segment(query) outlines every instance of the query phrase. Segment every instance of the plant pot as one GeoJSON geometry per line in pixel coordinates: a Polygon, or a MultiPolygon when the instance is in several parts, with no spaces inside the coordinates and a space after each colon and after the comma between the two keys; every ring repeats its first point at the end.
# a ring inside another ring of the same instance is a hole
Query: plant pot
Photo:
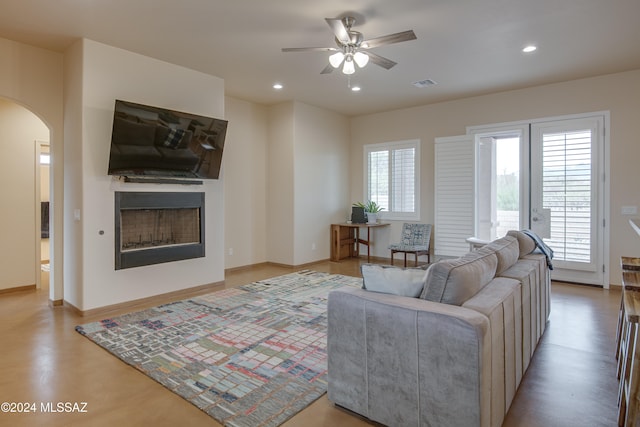
{"type": "Polygon", "coordinates": [[[377,213],[372,213],[368,212],[366,213],[367,217],[367,223],[369,224],[373,224],[377,223],[377,213]]]}

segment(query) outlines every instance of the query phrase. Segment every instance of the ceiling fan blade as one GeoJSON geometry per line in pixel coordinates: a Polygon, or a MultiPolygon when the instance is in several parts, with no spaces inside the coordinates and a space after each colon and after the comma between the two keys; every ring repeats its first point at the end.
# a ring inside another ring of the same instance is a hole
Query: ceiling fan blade
{"type": "Polygon", "coordinates": [[[298,48],[281,48],[282,52],[322,52],[335,51],[339,49],[332,47],[331,47],[302,47],[298,48]]]}
{"type": "Polygon", "coordinates": [[[407,41],[417,39],[417,38],[412,29],[407,31],[401,32],[366,40],[362,42],[362,48],[368,49],[373,48],[380,46],[385,45],[407,41]]]}
{"type": "Polygon", "coordinates": [[[369,57],[371,62],[388,70],[396,65],[397,65],[397,63],[389,59],[376,54],[372,52],[367,51],[366,53],[369,57]]]}
{"type": "Polygon", "coordinates": [[[329,74],[333,72],[335,68],[330,64],[328,64],[321,72],[321,74],[329,74]]]}
{"type": "Polygon", "coordinates": [[[343,19],[335,18],[325,18],[326,21],[331,28],[334,33],[336,37],[341,43],[345,44],[350,43],[351,39],[347,29],[344,24],[343,19]]]}

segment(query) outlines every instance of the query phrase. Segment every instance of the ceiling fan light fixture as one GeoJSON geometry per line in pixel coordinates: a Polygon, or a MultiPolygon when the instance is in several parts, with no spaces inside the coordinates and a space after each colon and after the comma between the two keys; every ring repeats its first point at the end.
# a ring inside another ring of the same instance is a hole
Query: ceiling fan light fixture
{"type": "Polygon", "coordinates": [[[362,68],[366,66],[369,60],[369,56],[365,53],[361,52],[356,52],[353,58],[357,65],[361,68],[362,68]]]}
{"type": "Polygon", "coordinates": [[[343,61],[345,57],[344,53],[339,51],[329,56],[329,61],[331,65],[335,68],[339,67],[343,61]]]}
{"type": "Polygon", "coordinates": [[[345,60],[344,65],[342,71],[344,74],[349,75],[353,74],[355,71],[355,66],[352,58],[348,56],[345,60]]]}

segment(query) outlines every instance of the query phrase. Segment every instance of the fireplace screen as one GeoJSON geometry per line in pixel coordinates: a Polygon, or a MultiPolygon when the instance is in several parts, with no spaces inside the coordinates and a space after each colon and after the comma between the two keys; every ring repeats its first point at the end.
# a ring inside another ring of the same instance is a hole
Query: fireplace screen
{"type": "Polygon", "coordinates": [[[127,192],[116,192],[115,207],[116,269],[120,269],[200,257],[204,257],[204,193],[127,192]]]}
{"type": "Polygon", "coordinates": [[[199,209],[193,208],[180,208],[176,209],[149,209],[121,210],[121,251],[136,250],[166,246],[200,243],[200,226],[199,209]]]}

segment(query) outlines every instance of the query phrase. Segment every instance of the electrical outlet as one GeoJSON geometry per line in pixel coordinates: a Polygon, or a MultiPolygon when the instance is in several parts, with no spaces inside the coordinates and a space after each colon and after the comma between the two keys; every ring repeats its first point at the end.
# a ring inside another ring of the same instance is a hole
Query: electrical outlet
{"type": "Polygon", "coordinates": [[[311,248],[311,249],[315,251],[316,249],[316,243],[312,243],[311,248]]]}
{"type": "Polygon", "coordinates": [[[234,252],[233,249],[234,248],[229,248],[228,251],[228,255],[231,256],[232,256],[234,252]]]}
{"type": "Polygon", "coordinates": [[[621,210],[621,214],[624,215],[637,215],[637,206],[622,206],[621,210]]]}

